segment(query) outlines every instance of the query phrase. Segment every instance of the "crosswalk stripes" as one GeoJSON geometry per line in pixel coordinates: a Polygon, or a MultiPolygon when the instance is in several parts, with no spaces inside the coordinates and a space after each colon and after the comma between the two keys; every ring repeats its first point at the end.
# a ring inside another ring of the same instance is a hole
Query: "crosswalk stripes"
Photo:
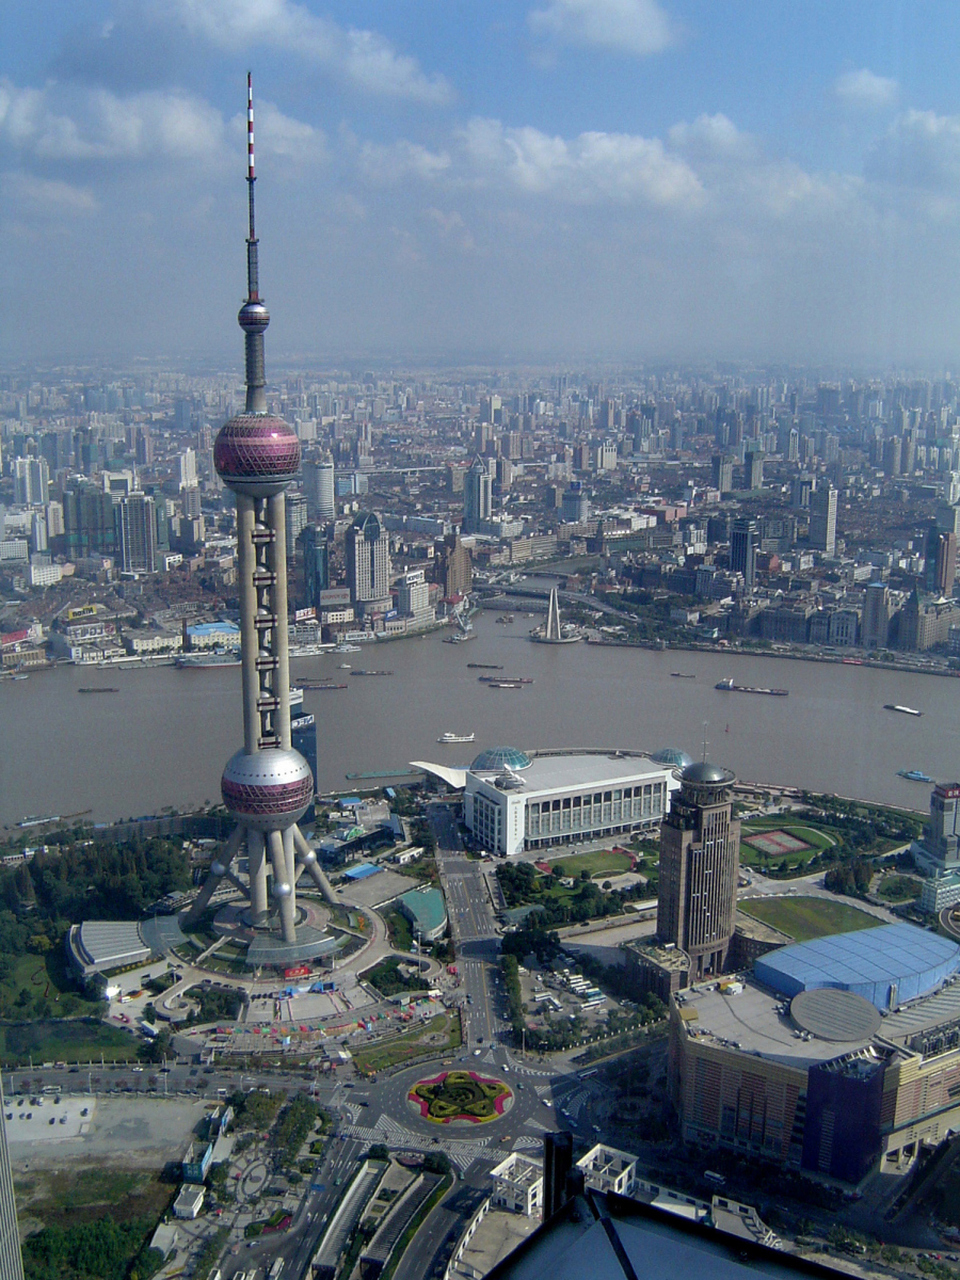
{"type": "Polygon", "coordinates": [[[531,1128],[541,1132],[546,1132],[550,1127],[531,1117],[524,1122],[525,1127],[531,1128]]]}
{"type": "Polygon", "coordinates": [[[516,1151],[535,1149],[539,1150],[542,1145],[542,1140],[534,1137],[529,1137],[522,1135],[515,1139],[512,1145],[512,1149],[516,1151]]]}
{"type": "Polygon", "coordinates": [[[541,1097],[551,1092],[551,1089],[549,1085],[541,1085],[539,1084],[534,1086],[536,1094],[541,1097]]]}
{"type": "Polygon", "coordinates": [[[360,1118],[361,1109],[358,1105],[348,1103],[342,1105],[343,1110],[349,1115],[350,1123],[355,1126],[360,1118]]]}

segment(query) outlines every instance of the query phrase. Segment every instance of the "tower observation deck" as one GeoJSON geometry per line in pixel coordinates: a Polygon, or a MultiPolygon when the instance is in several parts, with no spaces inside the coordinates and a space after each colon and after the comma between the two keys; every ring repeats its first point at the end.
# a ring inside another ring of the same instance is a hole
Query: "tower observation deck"
{"type": "Polygon", "coordinates": [[[225,876],[250,900],[242,922],[262,944],[253,963],[280,963],[309,958],[331,948],[321,931],[303,923],[295,892],[299,878],[306,872],[329,903],[337,901],[313,851],[297,826],[313,799],[314,785],[310,765],[291,745],[287,583],[284,491],[300,469],[300,441],[288,423],[268,413],[265,390],[264,335],[270,316],[259,295],[258,242],[255,230],[254,190],[255,184],[252,80],[248,74],[248,181],[247,296],[237,318],[245,337],[246,402],[244,411],[224,424],[215,441],[214,462],[221,480],[236,494],[244,744],[225,766],[221,781],[222,800],[237,824],[184,920],[185,928],[197,923],[225,876]],[[244,844],[248,855],[248,886],[230,868],[244,844]]]}

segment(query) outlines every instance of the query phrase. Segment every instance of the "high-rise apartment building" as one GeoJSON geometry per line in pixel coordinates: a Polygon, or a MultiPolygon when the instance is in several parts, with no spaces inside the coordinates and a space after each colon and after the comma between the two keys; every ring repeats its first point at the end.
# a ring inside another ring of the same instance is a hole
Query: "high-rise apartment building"
{"type": "Polygon", "coordinates": [[[712,458],[712,487],[723,493],[729,493],[733,488],[733,459],[723,454],[715,454],[712,458]]]}
{"type": "Polygon", "coordinates": [[[449,598],[468,594],[472,587],[472,562],[470,554],[456,533],[445,535],[442,546],[437,547],[437,554],[441,567],[441,584],[444,597],[449,598]]]}
{"type": "Polygon", "coordinates": [[[660,870],[657,937],[660,944],[673,944],[690,958],[690,982],[724,971],[734,931],[739,863],[740,822],[732,816],[734,774],[710,762],[693,763],[683,771],[680,791],[672,796],[670,809],[661,826],[660,870]]]}
{"type": "Polygon", "coordinates": [[[740,518],[734,521],[731,536],[730,567],[733,572],[741,574],[748,589],[753,587],[756,574],[756,559],[758,544],[757,524],[755,520],[747,518],[740,518]]]}
{"type": "Polygon", "coordinates": [[[390,567],[388,536],[375,513],[361,513],[357,515],[346,536],[346,558],[347,580],[354,605],[369,606],[386,603],[390,597],[389,587],[390,567]]]}
{"type": "Polygon", "coordinates": [[[121,568],[125,573],[154,573],[156,566],[156,518],[153,498],[141,492],[132,492],[121,499],[116,510],[121,568]]]}
{"type": "Polygon", "coordinates": [[[178,456],[178,476],[180,489],[197,487],[197,477],[196,454],[192,448],[188,448],[178,456]]]}
{"type": "Polygon", "coordinates": [[[14,461],[14,500],[17,505],[45,505],[49,499],[49,466],[46,457],[16,457],[14,461]]]}
{"type": "Polygon", "coordinates": [[[464,502],[462,528],[464,533],[476,533],[483,523],[489,520],[492,513],[492,478],[481,458],[477,457],[471,465],[464,478],[464,502]]]}
{"type": "Polygon", "coordinates": [[[888,644],[890,616],[890,592],[883,582],[872,582],[865,588],[861,628],[861,642],[864,648],[885,648],[888,644]]]}
{"type": "Polygon", "coordinates": [[[810,495],[809,542],[811,547],[831,558],[835,555],[836,545],[837,499],[837,490],[831,485],[821,485],[810,495]]]}
{"type": "Polygon", "coordinates": [[[307,500],[304,494],[292,490],[285,495],[285,524],[286,552],[288,560],[292,559],[296,556],[298,548],[298,539],[308,523],[308,507],[307,500]]]}

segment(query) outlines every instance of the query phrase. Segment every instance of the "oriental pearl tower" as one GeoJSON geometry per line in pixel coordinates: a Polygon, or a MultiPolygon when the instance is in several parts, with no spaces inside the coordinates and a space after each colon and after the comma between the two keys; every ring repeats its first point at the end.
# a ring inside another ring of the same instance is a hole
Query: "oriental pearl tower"
{"type": "Polygon", "coordinates": [[[313,799],[314,781],[308,762],[291,746],[284,490],[298,476],[301,445],[290,424],[268,412],[265,391],[264,335],[270,316],[259,295],[258,254],[254,209],[255,178],[252,77],[248,75],[248,182],[247,297],[237,316],[245,339],[246,404],[243,412],[227,421],[216,438],[213,460],[221,480],[236,494],[244,746],[229,759],[220,781],[223,801],[237,825],[183,922],[186,928],[197,923],[225,876],[250,899],[242,923],[260,937],[259,959],[248,956],[248,963],[305,959],[331,945],[320,931],[303,925],[296,898],[296,883],[305,870],[328,902],[337,900],[298,824],[313,799]],[[249,889],[229,868],[244,843],[248,852],[249,889]]]}

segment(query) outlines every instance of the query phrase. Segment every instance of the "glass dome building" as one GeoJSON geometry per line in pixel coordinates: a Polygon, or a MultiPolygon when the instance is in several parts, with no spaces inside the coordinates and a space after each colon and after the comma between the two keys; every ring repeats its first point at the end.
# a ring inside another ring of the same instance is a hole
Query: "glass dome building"
{"type": "Polygon", "coordinates": [[[506,746],[501,746],[483,750],[474,760],[470,767],[472,772],[485,772],[489,771],[499,773],[505,770],[516,771],[529,768],[532,762],[529,756],[517,748],[506,746]]]}

